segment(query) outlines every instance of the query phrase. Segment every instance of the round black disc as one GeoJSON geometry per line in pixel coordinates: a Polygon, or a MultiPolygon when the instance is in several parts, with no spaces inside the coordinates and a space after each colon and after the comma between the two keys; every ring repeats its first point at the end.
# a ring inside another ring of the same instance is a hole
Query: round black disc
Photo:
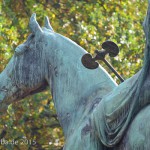
{"type": "Polygon", "coordinates": [[[119,51],[119,50],[118,46],[113,42],[111,41],[107,41],[102,44],[102,48],[107,51],[108,51],[110,57],[114,57],[118,55],[119,51]]]}
{"type": "Polygon", "coordinates": [[[82,60],[81,58],[82,63],[86,68],[90,69],[94,69],[98,68],[99,64],[93,60],[91,55],[89,54],[85,54],[84,56],[83,54],[82,60]]]}

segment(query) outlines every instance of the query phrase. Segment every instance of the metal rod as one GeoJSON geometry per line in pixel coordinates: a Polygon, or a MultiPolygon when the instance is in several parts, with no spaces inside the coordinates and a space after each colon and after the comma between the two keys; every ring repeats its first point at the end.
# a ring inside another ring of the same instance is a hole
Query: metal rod
{"type": "Polygon", "coordinates": [[[104,62],[112,71],[120,80],[122,82],[124,82],[124,80],[113,67],[106,59],[102,59],[104,62]]]}

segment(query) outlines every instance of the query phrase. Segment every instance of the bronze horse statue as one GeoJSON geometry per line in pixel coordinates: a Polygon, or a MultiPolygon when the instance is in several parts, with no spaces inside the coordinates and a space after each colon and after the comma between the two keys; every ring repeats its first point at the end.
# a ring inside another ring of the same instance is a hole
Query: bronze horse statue
{"type": "Polygon", "coordinates": [[[149,140],[150,138],[150,94],[149,90],[150,84],[150,48],[149,44],[150,38],[150,7],[143,25],[146,37],[145,58],[144,64],[141,70],[135,75],[119,85],[117,85],[105,70],[99,65],[98,69],[92,70],[87,69],[82,65],[81,60],[82,56],[87,53],[84,49],[69,39],[55,32],[51,26],[47,17],[45,19],[45,25],[42,29],[37,22],[35,13],[31,16],[29,25],[32,33],[28,37],[27,41],[17,47],[14,54],[9,63],[2,73],[0,75],[0,109],[2,110],[7,109],[7,106],[14,101],[20,100],[29,95],[40,92],[49,86],[52,94],[59,121],[64,131],[65,140],[64,150],[145,150],[149,150],[150,144],[149,140]]]}

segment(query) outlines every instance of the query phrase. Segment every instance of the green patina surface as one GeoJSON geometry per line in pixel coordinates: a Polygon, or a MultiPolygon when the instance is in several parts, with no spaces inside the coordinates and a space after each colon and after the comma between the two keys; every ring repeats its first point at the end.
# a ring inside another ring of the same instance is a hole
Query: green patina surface
{"type": "Polygon", "coordinates": [[[19,100],[27,96],[41,91],[48,86],[50,87],[53,97],[59,121],[63,129],[66,140],[64,150],[104,150],[109,148],[113,150],[149,150],[150,144],[148,140],[150,137],[150,121],[149,117],[150,113],[150,109],[149,105],[150,101],[150,94],[149,90],[150,82],[150,36],[150,0],[149,2],[149,6],[146,18],[143,25],[146,37],[145,58],[144,64],[141,70],[135,75],[118,86],[101,66],[95,70],[89,70],[84,67],[81,62],[81,58],[86,52],[84,49],[69,39],[54,32],[46,16],[45,27],[41,28],[37,22],[35,13],[32,15],[29,23],[32,33],[29,37],[26,42],[18,46],[13,57],[4,71],[0,75],[0,94],[1,108],[4,108],[2,104],[6,104],[7,105],[16,100],[19,100]]]}

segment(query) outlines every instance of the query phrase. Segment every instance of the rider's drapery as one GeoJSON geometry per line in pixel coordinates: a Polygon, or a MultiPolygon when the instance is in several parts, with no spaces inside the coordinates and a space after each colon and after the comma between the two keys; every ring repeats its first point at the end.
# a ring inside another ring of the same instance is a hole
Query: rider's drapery
{"type": "Polygon", "coordinates": [[[97,107],[95,109],[92,115],[93,123],[93,125],[100,139],[104,145],[111,147],[117,144],[121,139],[125,133],[125,131],[135,116],[141,109],[149,104],[150,104],[150,51],[150,0],[149,1],[149,6],[148,10],[147,15],[143,24],[145,34],[146,38],[146,43],[144,60],[144,64],[142,68],[138,73],[121,84],[117,87],[110,93],[104,97],[97,107]]]}

